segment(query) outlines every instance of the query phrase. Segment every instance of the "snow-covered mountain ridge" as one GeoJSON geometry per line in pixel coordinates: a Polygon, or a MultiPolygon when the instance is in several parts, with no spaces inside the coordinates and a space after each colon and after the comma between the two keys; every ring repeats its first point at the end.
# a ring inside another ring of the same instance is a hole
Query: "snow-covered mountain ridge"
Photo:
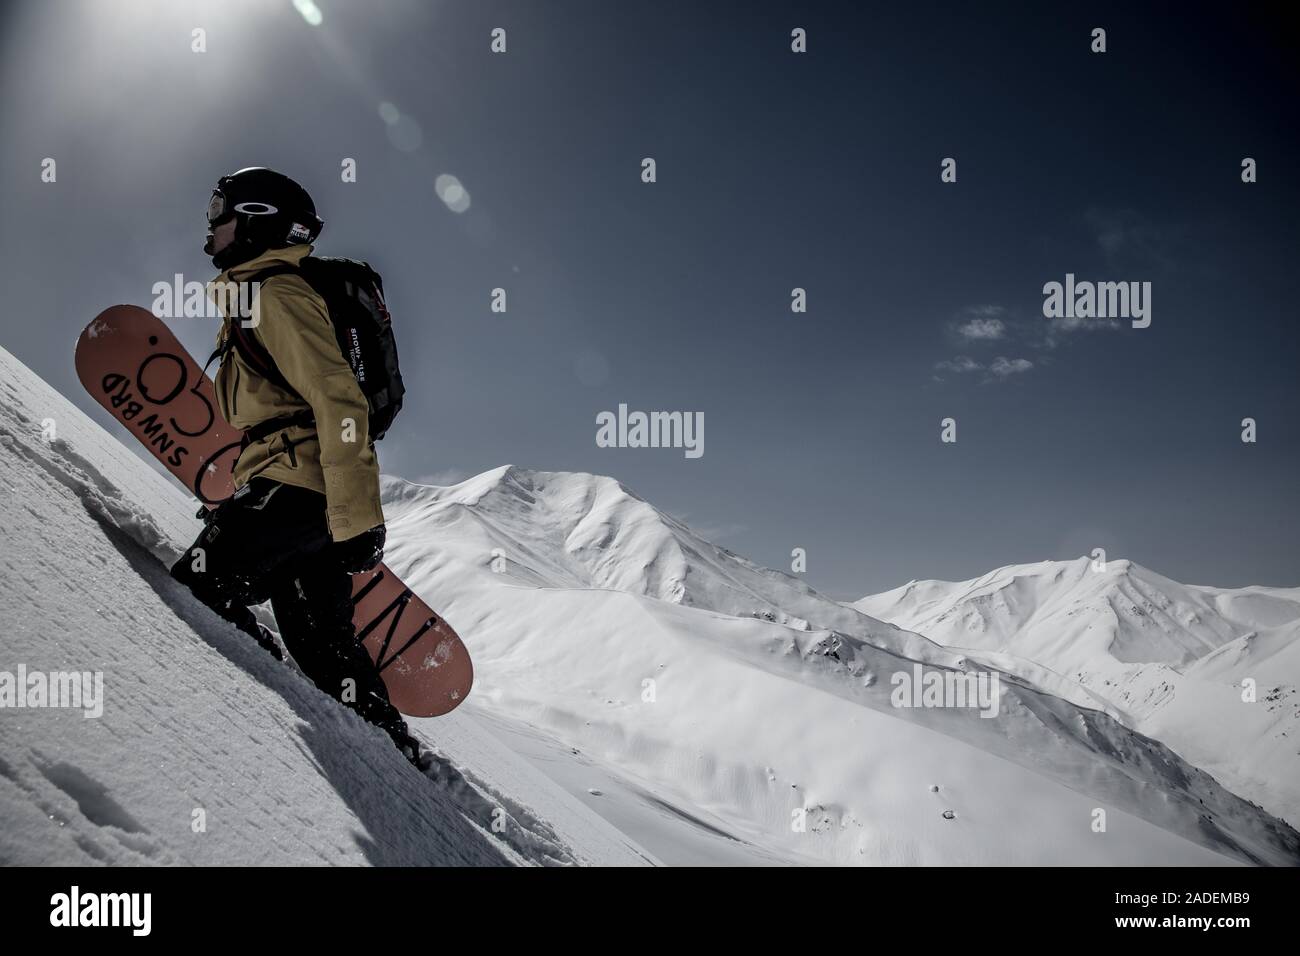
{"type": "MultiPolygon", "coordinates": [[[[1209,778],[1116,721],[1100,698],[1039,664],[1004,655],[955,651],[824,597],[795,577],[767,570],[703,539],[611,478],[504,466],[445,489],[384,478],[392,566],[422,594],[439,594],[449,620],[473,638],[481,685],[492,707],[545,727],[583,747],[603,747],[610,758],[673,787],[680,801],[719,808],[732,820],[766,818],[783,830],[791,808],[779,811],[744,776],[757,761],[775,784],[782,764],[805,769],[788,777],[797,791],[808,773],[844,805],[862,805],[841,795],[867,785],[862,775],[886,737],[909,738],[916,726],[1054,779],[1076,792],[1104,793],[1133,809],[1143,804],[1149,787],[1209,778]],[[953,708],[900,710],[890,703],[890,676],[915,664],[956,671],[996,668],[1003,675],[1003,712],[996,721],[953,708]],[[880,715],[889,721],[866,740],[844,730],[880,715]],[[679,775],[699,751],[712,770],[703,778],[679,775]],[[795,702],[773,702],[772,677],[782,692],[801,687],[795,702]],[[741,753],[762,754],[737,767],[721,769],[741,753]],[[641,697],[649,679],[657,696],[650,706],[641,697]],[[797,728],[813,743],[794,744],[797,728]]],[[[927,735],[910,746],[920,762],[945,747],[927,735]]],[[[858,813],[835,814],[836,828],[851,839],[858,813]]],[[[892,766],[903,777],[909,760],[897,760],[892,766]]],[[[837,847],[834,859],[854,858],[837,847]]]]}
{"type": "Polygon", "coordinates": [[[1003,567],[966,582],[918,581],[854,602],[853,608],[922,634],[951,649],[968,648],[972,653],[1032,660],[1099,696],[1130,726],[1162,741],[1230,787],[1296,824],[1300,817],[1300,588],[1247,587],[1234,589],[1184,585],[1126,559],[1098,563],[1084,557],[1071,561],[1052,561],[1003,567]]]}

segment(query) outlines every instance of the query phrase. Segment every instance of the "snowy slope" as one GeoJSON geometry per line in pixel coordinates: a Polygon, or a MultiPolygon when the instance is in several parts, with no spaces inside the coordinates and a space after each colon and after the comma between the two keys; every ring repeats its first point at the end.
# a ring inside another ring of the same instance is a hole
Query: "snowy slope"
{"type": "Polygon", "coordinates": [[[0,671],[101,671],[104,679],[104,716],[86,719],[79,710],[0,709],[0,864],[618,864],[654,863],[650,855],[499,742],[496,735],[463,713],[433,726],[437,780],[425,779],[400,757],[383,736],[322,695],[294,670],[274,661],[175,586],[156,557],[171,559],[195,534],[194,508],[182,493],[0,349],[0,538],[0,613],[6,623],[0,671]],[[55,425],[55,441],[43,440],[42,422],[55,425]]]}
{"type": "Polygon", "coordinates": [[[578,474],[533,472],[507,465],[446,489],[384,479],[390,565],[468,637],[479,677],[471,706],[539,728],[601,764],[614,767],[669,804],[707,814],[709,823],[743,840],[803,859],[873,863],[1100,863],[1185,862],[1206,857],[1168,842],[1171,835],[1236,859],[1294,864],[1299,846],[1295,832],[1231,794],[1158,743],[1134,733],[1104,713],[1057,697],[1010,675],[1004,681],[1000,716],[988,720],[965,708],[897,709],[890,705],[890,675],[920,660],[935,668],[967,669],[967,657],[824,598],[801,582],[710,545],[609,478],[578,474]],[[1107,833],[1092,833],[1090,813],[1098,806],[1109,812],[1107,833]],[[790,820],[802,810],[808,831],[794,832],[790,820]]]}
{"type": "Polygon", "coordinates": [[[946,646],[969,649],[982,658],[1008,656],[1030,660],[1072,680],[1105,699],[1128,725],[1159,740],[1230,787],[1294,824],[1300,824],[1300,696],[1300,589],[1262,588],[1223,589],[1183,585],[1127,560],[1111,561],[1096,571],[1088,558],[1009,566],[965,582],[919,581],[854,602],[853,608],[925,635],[946,646]],[[1256,681],[1258,698],[1252,703],[1241,700],[1244,679],[1256,681]]]}
{"type": "Polygon", "coordinates": [[[965,656],[826,600],[792,578],[759,568],[694,536],[609,479],[501,468],[446,490],[385,479],[391,566],[458,628],[475,656],[478,683],[469,701],[450,717],[419,721],[415,728],[442,756],[433,781],[411,770],[379,736],[174,587],[162,568],[194,535],[193,503],[4,352],[0,356],[0,479],[6,489],[0,514],[0,608],[9,624],[1,668],[103,670],[108,694],[104,717],[94,721],[64,710],[0,710],[0,862],[388,863],[1090,863],[1293,863],[1300,859],[1300,836],[1169,752],[1103,714],[1009,677],[995,720],[953,708],[898,710],[889,705],[889,674],[920,661],[937,668],[967,668],[965,656]],[[1106,810],[1106,832],[1092,831],[1096,809],[1106,810]],[[58,439],[42,439],[42,421],[54,420],[58,439]],[[207,830],[191,829],[201,807],[207,830]]]}

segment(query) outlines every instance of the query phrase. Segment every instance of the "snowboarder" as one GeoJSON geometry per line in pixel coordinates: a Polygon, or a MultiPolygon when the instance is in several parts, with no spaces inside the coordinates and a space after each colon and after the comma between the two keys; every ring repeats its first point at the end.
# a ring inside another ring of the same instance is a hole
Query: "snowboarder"
{"type": "Polygon", "coordinates": [[[208,233],[204,249],[221,272],[210,289],[259,280],[254,324],[231,330],[242,318],[227,308],[212,359],[220,359],[214,383],[219,411],[231,425],[245,430],[244,444],[233,471],[236,493],[213,511],[201,511],[206,527],[170,570],[196,597],[256,640],[279,660],[283,656],[271,632],[257,621],[249,606],[270,600],[282,642],[303,672],[321,689],[385,731],[411,762],[420,764],[421,749],[390,700],[380,674],[354,632],[350,575],[374,568],[381,560],[387,534],[380,502],[378,463],[368,425],[368,401],[338,343],[325,301],[297,271],[324,226],[307,191],[292,179],[267,168],[249,167],[219,179],[207,209],[208,233]],[[248,353],[255,346],[272,367],[248,353]]]}

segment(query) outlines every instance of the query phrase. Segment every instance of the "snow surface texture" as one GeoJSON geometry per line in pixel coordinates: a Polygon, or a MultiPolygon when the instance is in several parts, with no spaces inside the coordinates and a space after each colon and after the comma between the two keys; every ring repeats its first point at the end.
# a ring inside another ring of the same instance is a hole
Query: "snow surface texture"
{"type": "Polygon", "coordinates": [[[469,714],[456,714],[435,724],[448,741],[428,780],[402,758],[383,735],[326,697],[292,668],[276,662],[172,581],[159,559],[169,563],[197,535],[196,503],[0,349],[0,537],[0,612],[6,625],[0,671],[103,671],[105,706],[98,720],[67,709],[0,709],[0,864],[645,864],[654,859],[488,734],[469,714]],[[55,424],[55,441],[41,438],[45,420],[55,424]]]}
{"type": "Polygon", "coordinates": [[[966,582],[918,581],[855,602],[852,607],[984,659],[1031,661],[1065,677],[1104,700],[1124,723],[1163,743],[1234,790],[1296,826],[1300,818],[1300,589],[1255,587],[1231,589],[1182,585],[1128,560],[1108,561],[1103,567],[1083,557],[1072,561],[1008,566],[966,582]],[[1243,702],[1243,681],[1254,679],[1257,699],[1243,702]]]}
{"type": "Polygon", "coordinates": [[[890,674],[912,668],[969,669],[975,658],[827,599],[788,575],[762,569],[698,537],[609,478],[500,468],[446,489],[384,479],[390,566],[458,629],[475,658],[477,685],[467,704],[448,717],[412,722],[441,759],[428,780],[409,767],[382,737],[175,587],[163,568],[197,533],[193,502],[6,353],[0,351],[1,533],[0,609],[8,625],[1,670],[103,670],[106,710],[97,721],[68,710],[0,710],[0,862],[627,864],[657,863],[1078,864],[1293,864],[1300,860],[1300,835],[1155,741],[1133,730],[1091,690],[1038,663],[1006,653],[1000,715],[990,720],[961,708],[897,709],[890,705],[890,674]],[[1093,831],[1096,809],[1106,810],[1105,832],[1093,831]],[[58,427],[55,441],[41,437],[47,418],[58,427]],[[206,832],[192,831],[199,808],[206,812],[206,832]]]}

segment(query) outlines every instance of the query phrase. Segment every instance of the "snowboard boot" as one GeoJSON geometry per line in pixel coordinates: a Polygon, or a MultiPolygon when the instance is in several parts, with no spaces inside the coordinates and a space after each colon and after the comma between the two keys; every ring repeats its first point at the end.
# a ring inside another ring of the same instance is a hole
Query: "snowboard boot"
{"type": "Polygon", "coordinates": [[[384,713],[367,716],[368,720],[387,733],[399,751],[416,768],[422,771],[432,764],[432,754],[422,748],[420,742],[410,733],[409,729],[399,713],[389,704],[383,708],[384,713]]]}
{"type": "Polygon", "coordinates": [[[426,771],[433,763],[433,754],[423,748],[418,740],[410,734],[405,722],[398,719],[395,723],[381,728],[388,734],[399,751],[414,767],[422,772],[426,771]]]}
{"type": "Polygon", "coordinates": [[[384,728],[400,752],[413,766],[422,771],[426,769],[432,763],[432,755],[423,749],[417,739],[410,735],[403,722],[401,728],[393,727],[384,728]]]}

